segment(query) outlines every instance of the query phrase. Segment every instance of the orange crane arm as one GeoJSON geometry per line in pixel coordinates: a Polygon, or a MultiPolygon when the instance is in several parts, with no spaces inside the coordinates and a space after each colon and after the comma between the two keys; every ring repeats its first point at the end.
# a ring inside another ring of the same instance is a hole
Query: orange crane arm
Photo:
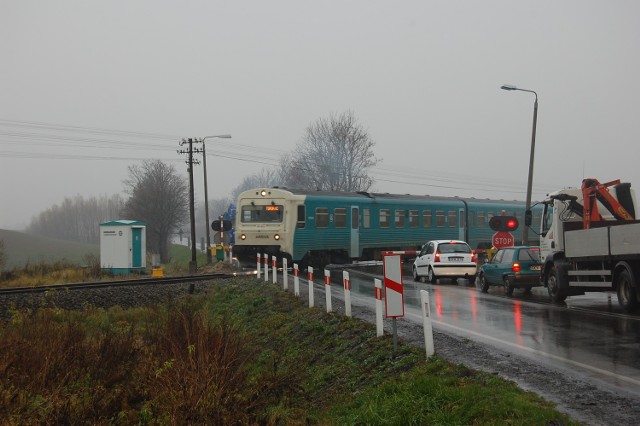
{"type": "Polygon", "coordinates": [[[598,210],[597,201],[607,208],[616,219],[621,220],[631,220],[635,219],[629,213],[611,194],[607,188],[620,183],[620,179],[601,184],[597,179],[589,178],[582,181],[582,189],[584,209],[583,219],[584,229],[589,229],[592,221],[601,221],[603,219],[598,210]]]}

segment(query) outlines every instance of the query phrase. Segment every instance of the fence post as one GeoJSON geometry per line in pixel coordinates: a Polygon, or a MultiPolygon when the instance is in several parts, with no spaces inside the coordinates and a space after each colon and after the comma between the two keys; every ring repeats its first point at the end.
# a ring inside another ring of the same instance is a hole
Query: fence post
{"type": "Polygon", "coordinates": [[[326,269],[324,271],[325,281],[326,303],[326,309],[327,313],[332,312],[331,288],[331,280],[330,271],[326,269]]]}
{"type": "Polygon", "coordinates": [[[345,312],[346,316],[350,317],[352,316],[351,309],[351,299],[350,295],[351,291],[351,285],[349,277],[349,271],[343,271],[343,280],[344,294],[345,308],[345,312]]]}
{"type": "Polygon", "coordinates": [[[283,288],[286,292],[288,289],[288,263],[287,259],[283,257],[282,261],[283,267],[283,288]]]}
{"type": "Polygon", "coordinates": [[[383,313],[382,290],[382,283],[380,279],[374,279],[375,290],[376,308],[376,317],[377,333],[377,337],[381,337],[384,333],[383,324],[383,313]]]}
{"type": "Polygon", "coordinates": [[[313,280],[313,267],[308,267],[308,281],[309,301],[309,308],[314,307],[314,301],[313,280]]]}
{"type": "Polygon", "coordinates": [[[294,295],[299,297],[300,296],[299,283],[299,268],[297,263],[293,263],[294,281],[294,295]]]}

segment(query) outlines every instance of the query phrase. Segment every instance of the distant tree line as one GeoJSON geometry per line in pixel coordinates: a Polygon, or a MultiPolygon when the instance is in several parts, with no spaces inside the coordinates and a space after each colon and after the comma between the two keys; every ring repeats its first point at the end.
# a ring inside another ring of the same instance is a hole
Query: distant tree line
{"type": "Polygon", "coordinates": [[[99,224],[119,217],[125,202],[121,195],[102,196],[98,198],[92,197],[87,199],[78,195],[72,198],[65,198],[62,203],[54,205],[48,209],[40,213],[32,219],[26,230],[28,232],[53,238],[89,243],[99,243],[99,224]]]}

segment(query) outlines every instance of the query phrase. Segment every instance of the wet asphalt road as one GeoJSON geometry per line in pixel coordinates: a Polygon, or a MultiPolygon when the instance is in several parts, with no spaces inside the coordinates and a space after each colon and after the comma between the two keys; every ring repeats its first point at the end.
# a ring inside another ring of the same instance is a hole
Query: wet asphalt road
{"type": "MultiPolygon", "coordinates": [[[[535,288],[529,296],[516,288],[513,297],[505,296],[503,287],[492,287],[486,295],[464,280],[457,281],[443,280],[434,285],[421,282],[414,282],[411,276],[403,274],[405,317],[399,321],[398,327],[402,326],[400,321],[422,321],[420,302],[420,290],[428,290],[430,299],[431,315],[434,329],[447,333],[451,333],[488,344],[519,355],[529,357],[567,371],[586,381],[596,381],[618,393],[625,393],[634,398],[640,398],[640,315],[625,315],[619,307],[615,293],[588,293],[582,296],[569,297],[563,306],[549,304],[545,287],[535,288]]],[[[371,301],[372,310],[375,302],[373,276],[351,272],[352,296],[371,301]]]]}

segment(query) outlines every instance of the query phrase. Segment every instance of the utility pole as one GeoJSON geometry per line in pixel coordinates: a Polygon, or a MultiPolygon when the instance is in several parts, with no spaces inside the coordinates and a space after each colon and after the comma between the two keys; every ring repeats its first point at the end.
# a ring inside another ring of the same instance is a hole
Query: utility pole
{"type": "MultiPolygon", "coordinates": [[[[199,164],[198,160],[194,160],[193,155],[194,152],[200,152],[200,150],[194,150],[193,145],[194,139],[190,138],[188,139],[183,139],[180,143],[181,146],[188,144],[188,151],[180,150],[176,151],[180,154],[188,154],[188,161],[187,159],[189,178],[189,185],[190,187],[189,192],[190,216],[191,238],[191,251],[192,257],[189,266],[189,272],[193,274],[197,271],[196,246],[195,219],[194,183],[193,176],[193,164],[199,164]]],[[[191,287],[189,292],[192,292],[191,287]]]]}

